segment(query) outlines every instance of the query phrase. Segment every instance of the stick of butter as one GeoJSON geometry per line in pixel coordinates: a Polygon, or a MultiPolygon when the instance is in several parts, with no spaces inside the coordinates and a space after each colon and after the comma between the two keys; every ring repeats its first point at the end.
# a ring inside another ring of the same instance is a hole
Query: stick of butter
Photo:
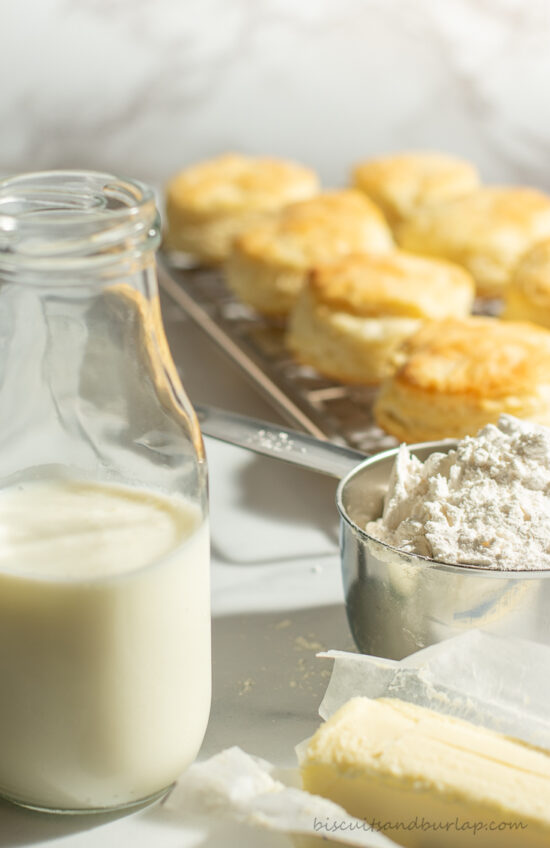
{"type": "MultiPolygon", "coordinates": [[[[400,844],[414,848],[462,848],[469,845],[478,848],[548,848],[550,844],[550,754],[482,727],[398,699],[356,697],[344,704],[301,748],[300,754],[303,785],[308,792],[326,797],[400,844]]],[[[318,834],[338,838],[338,827],[345,828],[345,822],[319,822],[318,834]]]]}

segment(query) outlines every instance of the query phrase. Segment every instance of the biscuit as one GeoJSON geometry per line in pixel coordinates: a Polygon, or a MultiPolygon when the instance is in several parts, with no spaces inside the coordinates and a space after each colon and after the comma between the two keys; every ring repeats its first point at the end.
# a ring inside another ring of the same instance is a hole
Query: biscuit
{"type": "Polygon", "coordinates": [[[176,250],[188,253],[207,263],[218,263],[225,258],[236,235],[267,212],[271,212],[287,204],[313,196],[319,189],[318,179],[314,172],[304,166],[288,161],[262,157],[255,158],[239,154],[230,153],[192,166],[175,176],[166,186],[166,204],[167,230],[164,240],[164,247],[169,250],[176,250]]]}
{"type": "Polygon", "coordinates": [[[501,317],[507,320],[527,320],[550,328],[550,239],[536,245],[525,254],[516,267],[506,293],[504,310],[501,317]]]}
{"type": "Polygon", "coordinates": [[[394,374],[382,386],[374,408],[377,423],[389,433],[406,442],[426,441],[474,435],[483,426],[497,421],[502,412],[546,425],[550,425],[550,332],[527,322],[503,322],[493,318],[472,317],[467,319],[435,322],[427,324],[405,341],[395,358],[401,363],[394,374]]]}
{"type": "Polygon", "coordinates": [[[529,188],[483,187],[465,196],[446,203],[421,209],[407,221],[396,228],[397,243],[403,248],[417,253],[445,258],[465,266],[475,278],[480,296],[498,297],[504,293],[514,268],[521,255],[532,245],[550,235],[550,197],[537,190],[529,188]]]}
{"type": "Polygon", "coordinates": [[[386,255],[353,255],[314,270],[299,297],[290,315],[287,345],[297,360],[314,368],[326,376],[346,382],[361,384],[376,384],[389,375],[394,367],[393,357],[400,344],[420,327],[422,320],[469,314],[473,304],[475,286],[469,274],[459,267],[443,261],[426,259],[402,252],[394,252],[386,255]]]}
{"type": "Polygon", "coordinates": [[[289,205],[273,216],[248,229],[236,238],[226,265],[226,278],[229,286],[239,298],[264,314],[275,315],[287,314],[305,283],[309,270],[316,265],[333,261],[344,255],[356,252],[389,252],[393,247],[393,239],[381,211],[359,192],[351,189],[321,193],[312,199],[289,205]]]}
{"type": "Polygon", "coordinates": [[[425,206],[447,201],[471,192],[479,186],[479,176],[473,164],[456,157],[439,153],[417,151],[384,156],[367,160],[358,164],[354,169],[352,175],[352,184],[363,192],[380,206],[392,227],[409,218],[416,210],[425,206]]]}

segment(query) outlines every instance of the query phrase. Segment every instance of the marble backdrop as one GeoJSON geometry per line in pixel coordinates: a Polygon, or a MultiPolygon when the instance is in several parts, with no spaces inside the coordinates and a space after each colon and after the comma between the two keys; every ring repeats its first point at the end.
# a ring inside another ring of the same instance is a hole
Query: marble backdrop
{"type": "Polygon", "coordinates": [[[290,156],[316,166],[327,186],[345,181],[351,163],[370,154],[404,148],[441,148],[475,159],[487,181],[526,182],[550,189],[550,2],[546,0],[1,0],[0,5],[0,127],[0,172],[59,167],[91,167],[136,176],[161,186],[165,178],[189,162],[230,149],[290,156]]]}

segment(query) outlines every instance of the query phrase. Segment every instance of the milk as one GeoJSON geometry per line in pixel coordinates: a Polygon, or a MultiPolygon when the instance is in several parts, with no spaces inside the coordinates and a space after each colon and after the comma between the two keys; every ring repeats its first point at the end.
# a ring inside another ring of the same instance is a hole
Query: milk
{"type": "Polygon", "coordinates": [[[211,689],[208,529],[197,508],[182,499],[114,484],[54,478],[22,482],[0,491],[0,794],[33,806],[60,809],[107,808],[135,802],[167,787],[196,756],[207,724],[211,689]]]}

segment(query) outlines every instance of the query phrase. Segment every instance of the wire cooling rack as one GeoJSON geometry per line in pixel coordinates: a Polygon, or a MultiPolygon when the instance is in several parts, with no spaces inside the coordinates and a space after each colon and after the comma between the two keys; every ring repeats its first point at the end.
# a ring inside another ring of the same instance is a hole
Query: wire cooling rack
{"type": "MultiPolygon", "coordinates": [[[[261,316],[241,302],[226,287],[222,272],[218,269],[185,267],[185,257],[161,256],[159,275],[160,286],[243,372],[290,425],[320,438],[351,446],[370,454],[395,446],[398,442],[377,426],[372,415],[376,388],[346,385],[320,376],[314,369],[295,363],[284,346],[284,324],[261,316]]],[[[474,310],[477,314],[496,314],[500,306],[499,301],[479,301],[474,310]]]]}
{"type": "Polygon", "coordinates": [[[295,363],[284,346],[284,324],[261,316],[240,302],[226,287],[222,272],[216,269],[178,267],[169,257],[163,256],[159,264],[159,281],[162,288],[229,358],[233,360],[290,425],[320,438],[350,445],[370,454],[396,445],[396,440],[378,427],[373,419],[373,404],[376,388],[345,385],[322,377],[311,368],[295,363]]]}

